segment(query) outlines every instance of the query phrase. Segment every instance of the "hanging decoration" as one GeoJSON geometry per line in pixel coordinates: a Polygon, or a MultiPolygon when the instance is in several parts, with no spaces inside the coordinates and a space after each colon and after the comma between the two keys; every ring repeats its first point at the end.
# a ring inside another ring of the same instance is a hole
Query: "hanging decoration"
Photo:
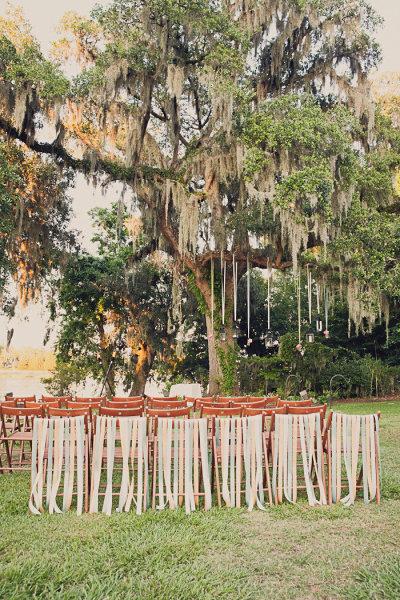
{"type": "Polygon", "coordinates": [[[221,321],[222,323],[220,333],[220,341],[226,341],[225,315],[226,286],[226,261],[224,257],[223,251],[221,251],[221,321]]]}
{"type": "Polygon", "coordinates": [[[301,333],[301,271],[299,267],[297,278],[297,305],[298,327],[298,344],[296,345],[296,349],[303,357],[304,351],[302,344],[301,333]]]}
{"type": "Polygon", "coordinates": [[[324,337],[328,340],[330,336],[328,324],[329,301],[329,292],[327,287],[325,284],[324,289],[324,300],[325,308],[324,306],[325,312],[325,329],[323,333],[324,337]]]}
{"type": "Polygon", "coordinates": [[[271,327],[271,288],[272,270],[270,266],[268,266],[267,271],[267,332],[264,337],[265,348],[269,350],[279,347],[279,332],[272,332],[271,327]]]}
{"type": "Polygon", "coordinates": [[[250,336],[250,281],[251,283],[250,274],[251,276],[250,269],[250,262],[249,253],[247,256],[247,346],[251,346],[252,340],[250,336]]]}
{"type": "Polygon", "coordinates": [[[238,274],[238,264],[235,258],[235,253],[233,253],[232,258],[233,285],[233,317],[234,321],[233,328],[233,338],[236,339],[239,337],[240,333],[239,321],[237,318],[237,296],[238,274]]]}
{"type": "Polygon", "coordinates": [[[323,323],[322,318],[320,314],[320,289],[319,284],[320,283],[316,282],[316,293],[317,311],[317,315],[315,323],[317,333],[321,333],[323,330],[323,323]]]}
{"type": "Polygon", "coordinates": [[[214,337],[214,259],[215,258],[211,257],[210,269],[211,289],[211,327],[212,331],[210,337],[214,337]]]}
{"type": "Polygon", "coordinates": [[[308,311],[309,329],[306,334],[306,340],[308,343],[312,343],[316,340],[312,329],[312,274],[309,266],[307,263],[307,284],[308,306],[308,311]]]}

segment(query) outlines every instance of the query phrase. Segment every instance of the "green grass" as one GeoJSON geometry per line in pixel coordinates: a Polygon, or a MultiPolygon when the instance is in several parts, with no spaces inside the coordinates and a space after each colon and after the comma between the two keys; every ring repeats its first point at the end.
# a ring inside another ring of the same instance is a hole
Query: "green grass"
{"type": "MultiPolygon", "coordinates": [[[[383,479],[383,504],[366,506],[360,501],[350,509],[339,506],[314,509],[303,503],[249,513],[244,510],[215,509],[187,516],[181,511],[149,512],[139,517],[133,514],[93,515],[78,517],[74,514],[34,517],[27,513],[29,478],[26,474],[0,477],[0,598],[9,600],[36,599],[66,599],[113,600],[117,598],[187,600],[219,598],[228,599],[335,599],[400,599],[400,451],[400,403],[386,403],[378,406],[382,413],[381,436],[383,479]]],[[[335,406],[345,412],[372,412],[378,405],[335,406]]]]}

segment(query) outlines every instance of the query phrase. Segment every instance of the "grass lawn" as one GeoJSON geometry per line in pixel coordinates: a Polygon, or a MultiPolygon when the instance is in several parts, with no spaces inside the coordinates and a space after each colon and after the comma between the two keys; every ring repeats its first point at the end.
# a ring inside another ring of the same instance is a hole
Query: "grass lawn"
{"type": "Polygon", "coordinates": [[[27,509],[29,479],[28,475],[0,475],[0,598],[10,600],[33,598],[71,599],[166,599],[170,600],[227,598],[234,599],[329,599],[334,598],[365,599],[400,599],[400,403],[394,403],[337,406],[336,410],[355,413],[382,410],[381,435],[383,481],[383,504],[366,506],[360,501],[353,507],[311,508],[304,504],[290,505],[249,513],[244,510],[214,509],[207,513],[199,512],[187,517],[182,511],[149,512],[140,517],[132,514],[106,516],[96,515],[29,516],[27,509]]]}

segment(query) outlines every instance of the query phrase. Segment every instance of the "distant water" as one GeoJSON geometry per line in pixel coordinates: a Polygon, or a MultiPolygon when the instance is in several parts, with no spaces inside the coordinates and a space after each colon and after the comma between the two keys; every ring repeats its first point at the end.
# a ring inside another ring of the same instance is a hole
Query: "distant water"
{"type": "MultiPolygon", "coordinates": [[[[30,370],[6,369],[0,369],[0,399],[1,401],[6,393],[11,392],[16,396],[26,396],[35,395],[39,397],[43,394],[51,395],[40,380],[49,377],[50,373],[48,371],[30,370]]],[[[75,395],[90,396],[99,395],[101,390],[101,384],[89,379],[71,392],[75,395]]],[[[151,382],[146,388],[147,395],[160,395],[160,387],[151,382]]],[[[122,388],[118,388],[116,394],[126,395],[122,388]]]]}
{"type": "Polygon", "coordinates": [[[45,387],[41,381],[41,379],[49,376],[49,372],[45,371],[22,370],[14,369],[0,369],[0,398],[2,398],[6,393],[11,392],[16,396],[25,396],[46,394],[46,390],[45,387]]]}

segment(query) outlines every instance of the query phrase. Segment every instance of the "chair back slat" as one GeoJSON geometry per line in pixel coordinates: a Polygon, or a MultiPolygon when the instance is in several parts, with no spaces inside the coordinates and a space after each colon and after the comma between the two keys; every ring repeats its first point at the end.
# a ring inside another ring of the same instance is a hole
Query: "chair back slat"
{"type": "Polygon", "coordinates": [[[104,403],[106,400],[106,396],[99,396],[97,397],[76,397],[71,400],[74,401],[72,402],[90,404],[88,403],[100,404],[104,403]]]}
{"type": "Polygon", "coordinates": [[[68,401],[66,404],[66,408],[75,410],[76,409],[97,409],[101,406],[101,402],[82,402],[68,401]]]}
{"type": "Polygon", "coordinates": [[[131,400],[124,402],[123,402],[119,400],[118,401],[108,400],[103,405],[109,408],[129,409],[140,408],[144,409],[144,401],[142,398],[138,398],[140,399],[131,400]]]}
{"type": "Polygon", "coordinates": [[[164,400],[150,399],[147,403],[148,407],[153,409],[160,408],[166,408],[164,409],[173,408],[183,408],[187,406],[186,402],[181,400],[164,400]]]}
{"type": "Polygon", "coordinates": [[[246,402],[247,396],[231,396],[233,397],[225,396],[217,396],[215,400],[216,403],[226,402],[231,403],[235,402],[236,403],[246,402]]]}
{"type": "Polygon", "coordinates": [[[242,402],[232,402],[231,405],[232,407],[253,408],[264,408],[265,406],[265,399],[262,398],[254,401],[242,402]]]}
{"type": "Polygon", "coordinates": [[[24,407],[28,409],[40,407],[43,407],[43,404],[38,402],[25,402],[24,407]]]}
{"type": "Polygon", "coordinates": [[[17,404],[16,400],[6,400],[1,402],[0,401],[0,406],[4,406],[5,407],[7,406],[12,407],[16,407],[17,405],[17,404]]]}
{"type": "Polygon", "coordinates": [[[240,416],[242,412],[242,408],[239,406],[235,407],[223,406],[219,407],[214,405],[215,406],[204,405],[201,410],[201,416],[208,417],[221,417],[240,416]]]}
{"type": "Polygon", "coordinates": [[[150,408],[146,409],[146,413],[148,417],[165,418],[186,417],[190,417],[191,410],[188,406],[183,408],[173,408],[169,409],[155,408],[154,409],[150,408]]]}
{"type": "Polygon", "coordinates": [[[184,399],[188,406],[189,404],[195,407],[197,402],[203,402],[204,404],[209,403],[215,402],[216,398],[214,396],[202,397],[195,397],[185,396],[184,399]]]}
{"type": "Polygon", "coordinates": [[[55,402],[64,403],[65,403],[72,400],[72,396],[71,395],[59,396],[46,396],[42,395],[40,400],[42,401],[40,402],[47,404],[55,402]]]}
{"type": "Polygon", "coordinates": [[[3,406],[3,402],[0,406],[1,414],[5,416],[21,416],[25,417],[36,416],[43,416],[43,412],[44,410],[43,406],[39,404],[34,407],[29,408],[23,407],[13,406],[15,407],[9,406],[3,406]]]}
{"type": "Polygon", "coordinates": [[[45,401],[42,400],[41,403],[42,407],[43,405],[45,409],[48,408],[61,408],[62,402],[61,400],[45,401]]]}
{"type": "Polygon", "coordinates": [[[299,415],[320,414],[321,416],[321,429],[323,429],[327,405],[326,404],[317,406],[308,407],[310,406],[302,407],[297,407],[287,406],[287,414],[295,415],[299,415]]]}
{"type": "Polygon", "coordinates": [[[155,402],[153,401],[160,402],[175,402],[179,400],[178,397],[179,396],[167,397],[156,397],[151,396],[147,397],[147,402],[155,402]]]}
{"type": "Polygon", "coordinates": [[[242,411],[243,416],[249,416],[262,415],[265,417],[269,417],[275,414],[287,414],[287,406],[277,407],[253,407],[249,406],[243,408],[243,413],[242,411]]]}
{"type": "Polygon", "coordinates": [[[118,397],[114,396],[109,400],[107,400],[107,403],[144,403],[144,399],[143,396],[135,396],[129,397],[131,396],[123,397],[118,397]]]}
{"type": "Polygon", "coordinates": [[[99,416],[106,416],[121,417],[126,416],[124,417],[143,416],[143,407],[125,408],[121,408],[118,406],[112,407],[104,406],[100,406],[99,411],[99,416]]]}
{"type": "Polygon", "coordinates": [[[290,407],[310,407],[314,406],[314,404],[312,400],[308,400],[290,401],[279,399],[277,403],[278,406],[281,406],[286,405],[290,407]]]}
{"type": "Polygon", "coordinates": [[[90,408],[84,408],[80,409],[76,408],[75,409],[63,408],[56,408],[48,407],[47,412],[48,416],[53,417],[74,417],[81,416],[90,417],[90,408]]]}

